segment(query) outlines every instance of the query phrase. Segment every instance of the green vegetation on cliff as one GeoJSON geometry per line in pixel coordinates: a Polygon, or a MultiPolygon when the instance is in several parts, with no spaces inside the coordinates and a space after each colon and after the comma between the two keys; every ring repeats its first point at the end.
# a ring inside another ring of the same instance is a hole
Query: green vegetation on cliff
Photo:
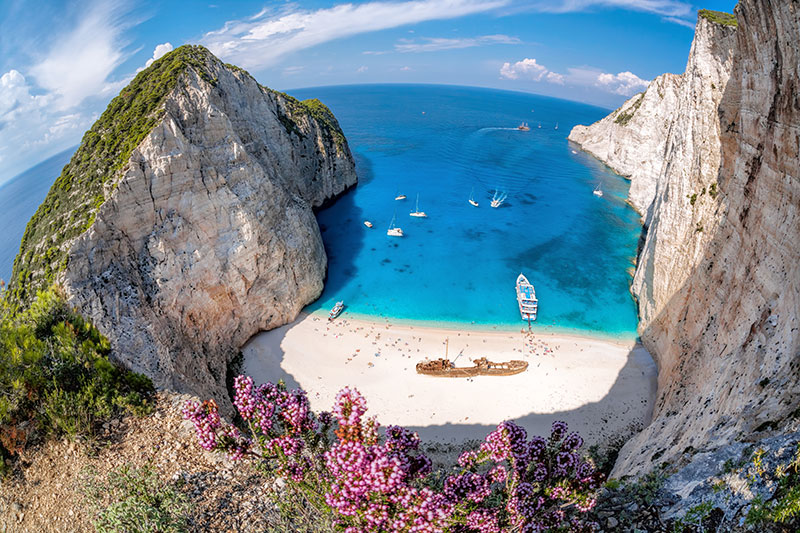
{"type": "Polygon", "coordinates": [[[738,27],[738,23],[734,14],[724,12],[705,9],[698,10],[698,16],[717,24],[729,26],[738,27]]]}
{"type": "Polygon", "coordinates": [[[8,296],[13,307],[23,307],[31,302],[36,293],[52,284],[57,273],[66,267],[66,246],[71,240],[84,232],[93,222],[99,207],[104,202],[114,178],[127,162],[133,150],[163,117],[165,98],[174,88],[180,75],[189,67],[193,67],[204,80],[215,83],[206,66],[210,53],[201,46],[182,46],[161,58],[139,74],[112,100],[103,114],[85,134],[78,149],[55,182],[45,199],[27,225],[18,255],[15,260],[8,296]]]}
{"type": "MultiPolygon", "coordinates": [[[[214,87],[218,84],[217,76],[223,67],[238,75],[253,78],[245,70],[231,65],[224,65],[203,46],[185,45],[165,55],[139,74],[112,100],[103,114],[85,134],[79,147],[51,188],[47,196],[27,225],[13,269],[6,300],[13,310],[23,309],[30,304],[37,292],[51,286],[56,280],[57,274],[66,268],[67,254],[72,241],[86,231],[93,223],[100,207],[114,190],[120,173],[128,162],[132,152],[164,117],[166,97],[173,92],[181,76],[188,68],[214,87]]],[[[317,100],[299,101],[292,97],[266,88],[262,89],[282,96],[284,107],[279,105],[279,118],[288,132],[304,138],[302,123],[306,116],[316,120],[323,134],[334,141],[338,149],[344,149],[346,142],[336,119],[327,107],[317,100]],[[280,113],[280,107],[288,109],[287,116],[280,113]]]]}
{"type": "Polygon", "coordinates": [[[623,126],[627,125],[633,117],[641,105],[645,93],[641,93],[638,97],[636,101],[626,110],[624,112],[620,112],[615,119],[614,122],[623,126]]]}
{"type": "Polygon", "coordinates": [[[109,360],[109,342],[95,327],[69,308],[61,296],[52,290],[40,293],[28,310],[18,314],[7,313],[0,315],[0,472],[3,468],[3,461],[24,449],[27,444],[47,435],[91,435],[99,423],[121,412],[143,415],[149,412],[153,386],[148,378],[122,368],[109,360]]]}

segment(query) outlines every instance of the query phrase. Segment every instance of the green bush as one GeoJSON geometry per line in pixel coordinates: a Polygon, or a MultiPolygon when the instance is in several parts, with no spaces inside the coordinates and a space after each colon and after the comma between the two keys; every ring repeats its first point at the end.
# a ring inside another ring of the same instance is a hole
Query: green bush
{"type": "Polygon", "coordinates": [[[738,22],[734,14],[724,12],[705,9],[698,10],[698,16],[708,20],[717,24],[729,26],[738,27],[738,22]]]}
{"type": "MultiPolygon", "coordinates": [[[[774,474],[770,473],[769,478],[777,480],[777,489],[771,499],[766,500],[760,496],[755,497],[744,523],[750,526],[763,525],[767,523],[790,524],[796,527],[800,526],[800,446],[799,444],[792,459],[788,464],[781,464],[776,467],[774,474]]],[[[767,473],[763,460],[763,451],[759,450],[754,456],[753,461],[754,475],[764,477],[767,473]]]]}
{"type": "Polygon", "coordinates": [[[8,457],[19,452],[29,440],[46,435],[92,435],[99,423],[123,412],[143,415],[150,411],[154,388],[149,379],[118,366],[109,360],[110,344],[95,327],[69,308],[65,301],[54,289],[40,293],[28,311],[19,314],[4,313],[0,318],[0,455],[8,457]]]}
{"type": "Polygon", "coordinates": [[[84,487],[84,491],[94,515],[93,525],[98,533],[180,533],[188,530],[189,502],[177,484],[160,481],[157,471],[148,465],[138,469],[124,465],[109,472],[104,481],[98,478],[95,472],[89,472],[89,477],[84,487]]]}

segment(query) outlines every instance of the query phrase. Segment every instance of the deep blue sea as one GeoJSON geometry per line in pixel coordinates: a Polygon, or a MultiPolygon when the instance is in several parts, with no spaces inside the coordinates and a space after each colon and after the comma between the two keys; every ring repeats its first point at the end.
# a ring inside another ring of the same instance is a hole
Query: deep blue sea
{"type": "MultiPolygon", "coordinates": [[[[389,317],[394,320],[508,329],[521,327],[514,290],[515,277],[522,271],[535,286],[539,304],[539,318],[533,327],[625,338],[635,337],[637,321],[634,303],[629,293],[629,273],[641,228],[638,214],[625,203],[629,183],[565,139],[574,125],[591,123],[606,115],[608,110],[563,100],[515,92],[451,86],[413,85],[369,85],[328,87],[288,91],[297,98],[319,98],[331,108],[341,124],[357,163],[360,184],[318,215],[330,266],[323,296],[307,308],[311,311],[327,310],[338,300],[345,300],[347,314],[389,317]],[[394,215],[406,237],[394,238],[385,235],[394,215]],[[495,191],[508,195],[504,204],[495,210],[488,205],[495,191]],[[429,218],[409,217],[419,193],[419,207],[429,218]],[[530,131],[516,130],[522,120],[530,124],[530,131]],[[591,193],[599,185],[605,194],[601,199],[591,193]],[[480,206],[476,208],[467,203],[471,193],[480,206]],[[393,200],[399,192],[408,196],[406,201],[393,200]],[[370,220],[375,226],[367,230],[362,221],[370,220]]],[[[25,225],[70,156],[71,150],[39,164],[0,188],[0,277],[8,279],[25,225]]]]}

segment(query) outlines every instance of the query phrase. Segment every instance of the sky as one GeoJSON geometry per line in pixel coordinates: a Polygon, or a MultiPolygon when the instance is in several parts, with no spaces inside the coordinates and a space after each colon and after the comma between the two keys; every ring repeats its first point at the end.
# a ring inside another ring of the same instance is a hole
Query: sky
{"type": "Polygon", "coordinates": [[[274,1],[170,0],[98,0],[60,1],[0,0],[0,185],[31,166],[77,143],[110,101],[143,67],[182,44],[203,44],[224,61],[244,67],[263,84],[279,90],[330,85],[373,83],[427,83],[478,86],[534,93],[580,101],[612,109],[647,86],[648,81],[665,72],[684,72],[699,7],[731,12],[736,0],[705,0],[699,6],[688,0],[350,0],[274,1]]]}

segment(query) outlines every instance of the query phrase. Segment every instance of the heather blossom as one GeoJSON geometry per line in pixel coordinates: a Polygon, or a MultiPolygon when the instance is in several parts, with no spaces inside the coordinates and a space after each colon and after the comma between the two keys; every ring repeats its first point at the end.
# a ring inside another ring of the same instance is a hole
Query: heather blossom
{"type": "Polygon", "coordinates": [[[498,533],[502,531],[595,530],[597,525],[585,518],[594,505],[600,477],[591,462],[582,460],[579,452],[584,440],[576,433],[567,434],[567,423],[554,421],[549,438],[534,436],[529,440],[525,429],[511,421],[501,422],[476,449],[464,451],[458,459],[458,471],[437,483],[429,478],[432,462],[420,449],[419,435],[397,425],[382,429],[375,417],[366,418],[367,401],[356,389],[344,388],[337,395],[332,411],[313,415],[306,393],[300,389],[288,391],[282,383],[256,386],[250,377],[240,376],[235,379],[233,404],[250,435],[222,420],[215,402],[187,402],[183,416],[194,424],[199,444],[206,450],[226,452],[235,460],[249,456],[286,481],[286,489],[302,494],[306,502],[321,512],[330,512],[343,531],[352,533],[403,532],[498,533]]]}

